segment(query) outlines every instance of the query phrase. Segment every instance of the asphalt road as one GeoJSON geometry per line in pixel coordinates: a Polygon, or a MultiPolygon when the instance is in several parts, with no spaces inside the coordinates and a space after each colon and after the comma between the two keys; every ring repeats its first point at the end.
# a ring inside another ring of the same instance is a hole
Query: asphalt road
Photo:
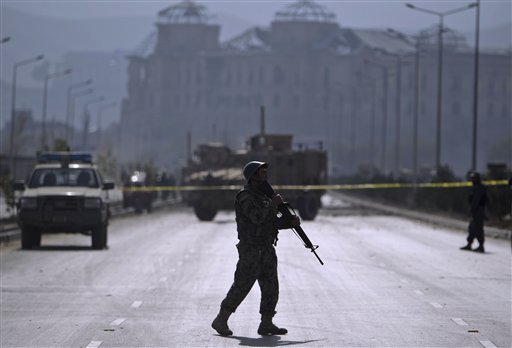
{"type": "Polygon", "coordinates": [[[126,216],[113,220],[109,229],[109,250],[91,251],[89,237],[78,235],[43,235],[42,248],[29,251],[19,250],[19,242],[11,242],[1,248],[1,347],[222,347],[257,346],[352,347],[511,347],[511,258],[510,241],[495,239],[487,240],[485,254],[457,250],[465,241],[464,233],[364,210],[336,201],[329,201],[329,207],[313,222],[304,222],[303,226],[313,242],[320,245],[318,253],[325,263],[322,267],[291,231],[281,231],[278,246],[280,282],[280,297],[275,322],[289,330],[288,336],[262,337],[256,333],[259,322],[259,291],[257,284],[229,322],[235,336],[220,337],[209,327],[232,280],[236,261],[236,231],[233,213],[220,213],[212,223],[199,222],[188,208],[174,207],[139,216],[126,216]]]}

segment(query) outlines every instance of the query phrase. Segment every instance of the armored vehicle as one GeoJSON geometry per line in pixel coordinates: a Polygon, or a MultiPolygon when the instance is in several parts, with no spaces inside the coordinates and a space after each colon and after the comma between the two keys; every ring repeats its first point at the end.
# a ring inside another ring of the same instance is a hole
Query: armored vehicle
{"type": "Polygon", "coordinates": [[[17,203],[18,213],[18,224],[21,229],[21,242],[23,250],[41,245],[41,235],[45,233],[82,233],[91,236],[92,247],[96,249],[104,249],[107,245],[107,231],[110,214],[109,207],[109,201],[107,191],[114,188],[113,182],[104,182],[97,167],[92,161],[92,155],[87,153],[67,152],[50,152],[41,154],[26,183],[22,181],[15,183],[15,191],[22,191],[17,203]]]}
{"type": "Polygon", "coordinates": [[[226,146],[213,143],[200,145],[195,152],[195,158],[190,160],[188,166],[183,169],[182,176],[184,185],[205,187],[183,192],[183,198],[186,203],[194,208],[194,212],[201,221],[211,221],[219,210],[234,209],[234,198],[236,191],[242,188],[244,184],[242,169],[247,162],[254,160],[263,161],[269,163],[269,181],[282,195],[285,200],[298,209],[300,215],[303,220],[313,220],[316,216],[321,205],[320,197],[326,192],[322,190],[309,190],[302,186],[309,185],[322,185],[327,183],[327,155],[320,144],[315,148],[300,146],[294,149],[292,145],[293,135],[265,134],[263,130],[260,134],[250,137],[247,143],[247,150],[233,151],[226,146]],[[296,186],[291,189],[282,186],[296,186]]]}

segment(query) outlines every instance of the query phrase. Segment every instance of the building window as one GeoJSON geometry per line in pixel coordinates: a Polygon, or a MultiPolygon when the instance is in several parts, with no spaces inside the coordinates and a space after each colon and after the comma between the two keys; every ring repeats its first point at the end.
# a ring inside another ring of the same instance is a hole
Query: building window
{"type": "Polygon", "coordinates": [[[275,108],[279,108],[280,106],[280,96],[277,94],[276,93],[273,97],[273,105],[275,108]]]}
{"type": "Polygon", "coordinates": [[[264,68],[261,66],[260,65],[258,72],[258,80],[260,85],[264,84],[264,68]]]}
{"type": "Polygon", "coordinates": [[[225,78],[225,84],[226,86],[230,86],[231,84],[231,73],[228,69],[228,71],[226,71],[225,78]]]}
{"type": "Polygon", "coordinates": [[[300,99],[298,95],[294,95],[292,101],[292,103],[295,109],[298,109],[300,106],[300,99]]]}
{"type": "Polygon", "coordinates": [[[324,111],[328,111],[329,109],[330,100],[329,95],[328,97],[327,95],[323,97],[323,109],[324,111]]]}
{"type": "Polygon", "coordinates": [[[452,90],[453,92],[457,92],[460,91],[461,84],[460,77],[458,75],[454,75],[452,78],[452,90]]]}
{"type": "Polygon", "coordinates": [[[330,69],[327,67],[324,68],[324,72],[323,83],[326,88],[327,87],[330,85],[330,69]]]}
{"type": "Polygon", "coordinates": [[[452,114],[456,116],[460,115],[460,103],[458,101],[454,101],[452,104],[452,114]]]}
{"type": "Polygon", "coordinates": [[[191,73],[190,69],[187,69],[186,74],[186,81],[185,81],[187,86],[189,86],[191,81],[191,73]]]}
{"type": "Polygon", "coordinates": [[[507,104],[503,104],[502,107],[502,117],[506,119],[510,118],[510,116],[511,116],[509,111],[508,108],[507,104]]]}
{"type": "Polygon", "coordinates": [[[488,103],[487,106],[487,116],[488,118],[492,118],[494,115],[494,105],[492,103],[488,103]]]}
{"type": "Polygon", "coordinates": [[[240,68],[237,72],[237,85],[240,86],[243,84],[242,70],[241,72],[240,68]]]}
{"type": "Polygon", "coordinates": [[[253,85],[254,79],[254,74],[252,70],[250,72],[249,70],[248,77],[248,85],[251,86],[253,85]]]}
{"type": "Polygon", "coordinates": [[[278,65],[277,65],[274,67],[273,82],[277,84],[281,84],[284,83],[285,79],[285,75],[283,69],[278,65]]]}

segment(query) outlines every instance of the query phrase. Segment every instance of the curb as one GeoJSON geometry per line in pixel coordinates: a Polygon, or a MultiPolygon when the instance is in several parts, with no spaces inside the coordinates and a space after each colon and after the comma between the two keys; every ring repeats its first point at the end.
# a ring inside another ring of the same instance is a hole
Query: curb
{"type": "MultiPolygon", "coordinates": [[[[338,192],[332,191],[328,191],[334,196],[340,199],[356,205],[358,205],[374,209],[380,211],[428,223],[433,225],[450,228],[467,234],[468,222],[442,216],[439,216],[422,212],[414,211],[369,201],[364,199],[355,197],[338,192]]],[[[485,226],[485,233],[486,237],[492,237],[494,238],[512,240],[512,231],[495,227],[485,226]]]]}

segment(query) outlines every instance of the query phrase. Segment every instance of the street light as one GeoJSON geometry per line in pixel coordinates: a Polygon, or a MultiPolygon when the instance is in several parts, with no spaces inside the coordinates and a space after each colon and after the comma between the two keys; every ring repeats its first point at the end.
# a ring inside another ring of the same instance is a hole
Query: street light
{"type": "Polygon", "coordinates": [[[71,139],[66,138],[66,142],[70,145],[74,145],[74,130],[75,122],[74,117],[75,111],[75,98],[76,98],[88,95],[92,93],[93,93],[94,89],[92,88],[88,88],[90,89],[84,90],[74,95],[71,95],[70,100],[70,126],[73,130],[72,137],[71,139]]]}
{"type": "Polygon", "coordinates": [[[12,161],[13,178],[15,174],[16,162],[13,157],[14,155],[13,151],[14,149],[14,139],[15,125],[16,95],[17,73],[17,69],[22,66],[36,62],[44,59],[44,55],[39,55],[39,56],[25,60],[15,63],[13,69],[12,90],[11,113],[10,137],[9,146],[9,155],[12,161]]]}
{"type": "Polygon", "coordinates": [[[46,124],[47,102],[47,96],[48,82],[50,79],[70,74],[73,71],[70,69],[65,69],[67,70],[57,72],[55,73],[46,75],[44,81],[43,97],[42,116],[42,147],[43,151],[46,145],[46,124]]]}
{"type": "Polygon", "coordinates": [[[97,141],[99,145],[101,142],[101,133],[102,129],[101,125],[102,111],[107,109],[115,107],[117,104],[117,102],[111,102],[111,103],[99,107],[98,109],[97,122],[98,139],[97,141]]]}
{"type": "Polygon", "coordinates": [[[392,33],[403,39],[407,42],[410,40],[414,41],[415,51],[415,60],[414,65],[415,75],[414,98],[413,130],[413,143],[412,160],[413,174],[413,183],[417,183],[418,161],[418,129],[419,107],[419,103],[420,75],[420,66],[421,40],[427,39],[431,36],[422,34],[420,35],[409,35],[398,31],[393,29],[388,29],[388,32],[392,33]]]}
{"type": "Polygon", "coordinates": [[[475,2],[466,6],[443,12],[439,12],[415,6],[409,3],[406,3],[406,7],[421,12],[437,16],[439,17],[438,44],[438,65],[437,98],[437,108],[436,131],[436,150],[435,159],[436,169],[439,171],[441,159],[440,160],[441,152],[441,130],[442,108],[442,82],[443,60],[443,43],[444,21],[444,17],[453,14],[475,7],[475,2]]]}
{"type": "Polygon", "coordinates": [[[475,47],[474,68],[474,75],[473,98],[473,114],[472,137],[472,171],[477,171],[477,134],[478,112],[478,96],[479,74],[479,44],[480,10],[480,0],[477,0],[477,2],[473,4],[476,9],[475,47]]]}
{"type": "MultiPolygon", "coordinates": [[[[84,125],[88,124],[88,118],[89,114],[88,113],[88,109],[89,105],[96,103],[101,102],[105,100],[105,96],[99,96],[97,97],[89,100],[84,103],[84,114],[85,118],[84,121],[84,125]]],[[[83,148],[85,149],[87,145],[87,137],[88,127],[84,127],[84,131],[83,135],[82,144],[83,148]]]]}
{"type": "Polygon", "coordinates": [[[372,167],[372,171],[376,167],[375,162],[375,131],[376,101],[376,89],[375,87],[376,79],[367,75],[360,73],[362,72],[357,72],[356,74],[358,78],[364,79],[369,83],[371,92],[371,109],[370,120],[370,153],[369,155],[370,161],[369,161],[372,167]]]}
{"type": "Polygon", "coordinates": [[[72,85],[68,87],[67,94],[66,118],[66,134],[65,138],[67,143],[69,140],[68,138],[69,134],[69,127],[71,108],[71,93],[72,93],[74,89],[87,86],[91,84],[93,80],[89,79],[88,80],[73,84],[72,85]]]}
{"type": "Polygon", "coordinates": [[[383,112],[383,116],[382,139],[382,164],[381,162],[382,171],[385,172],[386,166],[386,153],[387,131],[387,113],[388,105],[387,107],[388,91],[388,87],[389,71],[387,66],[366,60],[365,59],[365,64],[372,65],[379,68],[383,70],[383,106],[382,104],[383,112]]]}

